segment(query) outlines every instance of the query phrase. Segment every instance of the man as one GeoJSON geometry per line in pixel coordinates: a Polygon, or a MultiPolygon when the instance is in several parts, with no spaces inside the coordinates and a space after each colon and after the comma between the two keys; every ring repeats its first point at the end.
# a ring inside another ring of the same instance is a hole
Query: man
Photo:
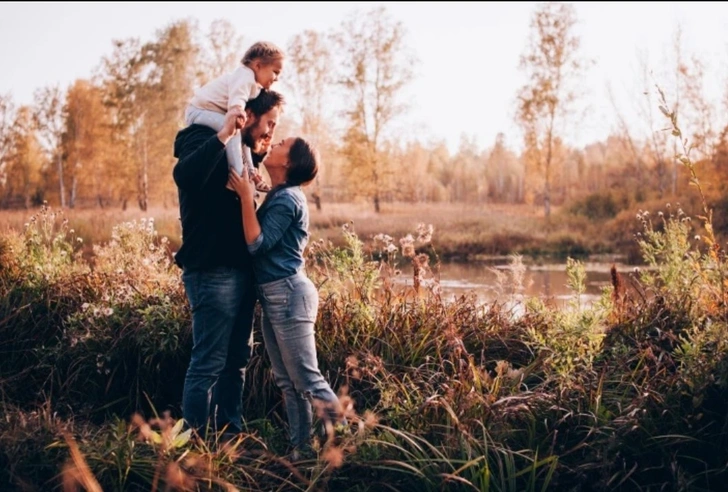
{"type": "Polygon", "coordinates": [[[225,124],[219,132],[203,125],[191,125],[177,133],[173,154],[179,159],[172,172],[178,189],[182,230],[182,246],[175,256],[176,263],[183,270],[182,279],[192,312],[193,347],[184,385],[182,403],[183,416],[187,424],[195,429],[202,438],[210,426],[229,435],[242,431],[242,396],[245,378],[245,369],[252,351],[252,330],[256,297],[250,257],[244,239],[239,199],[236,193],[226,188],[229,173],[225,147],[237,132],[242,132],[242,141],[255,153],[260,153],[266,143],[271,139],[284,103],[283,97],[278,92],[262,90],[258,97],[247,102],[245,111],[247,118],[243,127],[240,110],[232,110],[225,116],[225,124]]]}

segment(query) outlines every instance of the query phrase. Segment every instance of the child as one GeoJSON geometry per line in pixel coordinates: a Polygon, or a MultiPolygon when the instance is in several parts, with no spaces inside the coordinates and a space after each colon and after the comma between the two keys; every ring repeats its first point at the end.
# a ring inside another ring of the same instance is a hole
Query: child
{"type": "MultiPolygon", "coordinates": [[[[222,128],[227,111],[233,107],[238,106],[244,114],[246,102],[256,97],[262,88],[270,89],[273,83],[277,81],[283,68],[284,52],[271,42],[257,42],[246,51],[238,68],[215,79],[196,90],[186,109],[185,116],[186,124],[200,124],[208,126],[218,131],[222,128]]],[[[242,175],[243,165],[248,169],[248,175],[258,178],[257,190],[262,191],[269,191],[268,185],[262,181],[254,168],[250,149],[242,144],[242,135],[240,131],[225,147],[229,165],[238,175],[242,175]]]]}

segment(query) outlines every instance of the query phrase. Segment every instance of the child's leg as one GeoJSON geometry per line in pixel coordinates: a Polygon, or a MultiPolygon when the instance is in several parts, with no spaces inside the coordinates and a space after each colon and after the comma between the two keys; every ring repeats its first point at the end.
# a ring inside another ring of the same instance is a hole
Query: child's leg
{"type": "Polygon", "coordinates": [[[242,147],[242,152],[243,164],[247,169],[250,177],[255,171],[254,169],[252,156],[251,153],[251,149],[246,145],[242,147]]]}
{"type": "Polygon", "coordinates": [[[242,134],[239,132],[232,137],[226,147],[226,152],[229,165],[238,175],[242,175],[243,166],[242,143],[242,134]]]}
{"type": "MultiPolygon", "coordinates": [[[[223,128],[226,115],[208,110],[204,110],[190,105],[187,108],[185,115],[186,124],[200,124],[211,128],[219,132],[223,128]]],[[[242,137],[239,131],[230,141],[226,146],[226,153],[229,165],[240,175],[242,174],[243,157],[242,156],[242,137]]]]}

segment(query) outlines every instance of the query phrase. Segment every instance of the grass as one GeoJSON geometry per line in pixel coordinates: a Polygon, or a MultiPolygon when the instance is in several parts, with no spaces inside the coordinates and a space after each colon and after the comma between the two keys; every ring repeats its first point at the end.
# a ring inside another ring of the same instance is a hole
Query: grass
{"type": "MultiPolygon", "coordinates": [[[[0,488],[15,490],[255,490],[499,490],[577,490],[586,482],[592,490],[709,490],[725,480],[728,370],[728,320],[722,268],[726,260],[692,240],[697,224],[678,211],[661,216],[640,214],[641,247],[649,264],[628,288],[617,272],[598,302],[580,305],[586,271],[578,259],[566,261],[572,301],[559,309],[535,299],[523,299],[517,310],[506,304],[481,305],[468,295],[445,302],[422,254],[438,236],[418,236],[391,256],[373,257],[374,243],[395,241],[381,237],[371,241],[332,219],[330,233],[338,232],[341,246],[315,240],[309,249],[307,270],[321,292],[316,341],[322,370],[343,401],[351,427],[316,438],[317,457],[296,465],[287,462],[286,422],[262,344],[257,344],[249,366],[245,403],[247,430],[228,446],[190,439],[179,425],[179,398],[191,346],[189,312],[177,271],[156,228],[162,219],[118,223],[108,233],[115,241],[95,244],[94,269],[90,269],[68,221],[47,208],[26,219],[30,225],[21,233],[7,231],[0,236],[0,424],[0,488]],[[417,263],[417,281],[407,288],[388,283],[388,276],[401,260],[417,263]]],[[[385,209],[380,226],[410,228],[415,217],[404,206],[385,209]]],[[[351,205],[330,211],[329,217],[367,216],[368,212],[351,205]]],[[[85,216],[99,227],[112,217],[85,216]]],[[[486,217],[474,215],[459,223],[462,228],[486,217]]],[[[518,292],[517,265],[513,265],[512,290],[518,292]]],[[[502,220],[511,209],[503,208],[496,220],[502,220]]]]}
{"type": "MultiPolygon", "coordinates": [[[[560,221],[547,233],[541,208],[527,205],[477,204],[426,204],[384,203],[379,214],[374,213],[368,203],[325,203],[321,212],[311,206],[311,240],[322,238],[342,246],[341,227],[349,223],[360,237],[367,240],[383,232],[398,237],[403,237],[415,230],[419,223],[432,224],[437,235],[431,249],[443,260],[470,260],[485,256],[519,253],[531,256],[550,256],[561,257],[608,252],[608,238],[593,234],[600,229],[587,227],[579,220],[560,221]]],[[[145,213],[131,208],[126,210],[98,209],[64,210],[70,226],[84,241],[89,255],[92,244],[104,243],[109,240],[113,226],[119,223],[149,217],[153,218],[159,234],[168,237],[172,250],[179,248],[181,232],[177,208],[151,208],[145,213]]],[[[1,231],[20,230],[37,210],[0,211],[1,231]]]]}

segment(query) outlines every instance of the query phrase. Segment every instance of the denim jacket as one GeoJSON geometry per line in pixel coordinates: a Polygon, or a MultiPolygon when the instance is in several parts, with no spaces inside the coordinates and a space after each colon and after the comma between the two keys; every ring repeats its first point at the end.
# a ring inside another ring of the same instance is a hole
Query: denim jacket
{"type": "Polygon", "coordinates": [[[305,265],[305,260],[303,254],[308,241],[309,218],[307,200],[300,186],[284,186],[269,191],[265,200],[256,212],[261,228],[261,233],[254,242],[248,245],[248,250],[253,257],[253,264],[257,284],[263,284],[294,275],[303,269],[305,265]]]}

